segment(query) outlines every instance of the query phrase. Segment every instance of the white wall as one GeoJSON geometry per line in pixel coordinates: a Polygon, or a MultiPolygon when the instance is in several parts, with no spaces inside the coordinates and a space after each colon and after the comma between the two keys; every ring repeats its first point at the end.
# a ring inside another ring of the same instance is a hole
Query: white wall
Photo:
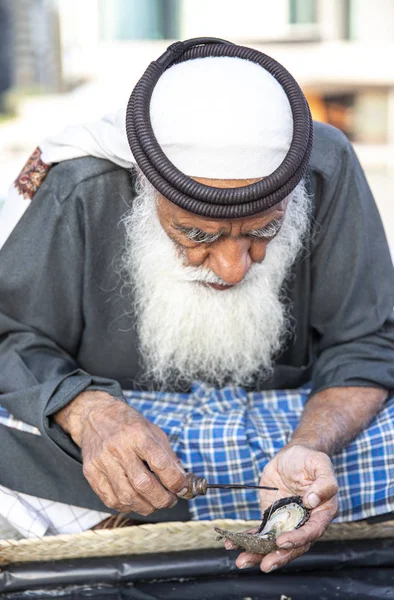
{"type": "Polygon", "coordinates": [[[317,5],[319,28],[322,41],[331,41],[341,39],[343,38],[345,25],[344,21],[345,11],[345,7],[344,0],[318,0],[317,5]]]}
{"type": "Polygon", "coordinates": [[[57,0],[59,12],[59,16],[61,39],[63,76],[65,80],[70,79],[75,79],[87,76],[91,74],[95,71],[95,56],[99,39],[99,23],[98,0],[57,0]]]}
{"type": "MultiPolygon", "coordinates": [[[[384,42],[394,41],[394,0],[352,0],[351,23],[351,29],[354,39],[361,41],[385,43],[384,42]]],[[[387,57],[388,63],[392,60],[387,57]]]]}
{"type": "Polygon", "coordinates": [[[219,37],[231,40],[252,40],[282,38],[287,33],[288,15],[288,0],[182,0],[180,21],[181,33],[181,39],[206,36],[219,37]]]}

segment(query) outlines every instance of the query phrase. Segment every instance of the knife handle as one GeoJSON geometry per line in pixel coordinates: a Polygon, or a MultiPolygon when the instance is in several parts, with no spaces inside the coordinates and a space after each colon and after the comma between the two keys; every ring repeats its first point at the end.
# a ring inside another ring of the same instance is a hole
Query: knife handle
{"type": "Polygon", "coordinates": [[[200,495],[206,495],[208,487],[207,486],[207,480],[202,477],[198,477],[192,473],[187,473],[186,477],[187,481],[187,486],[188,490],[186,494],[182,495],[182,499],[190,500],[200,495]]]}

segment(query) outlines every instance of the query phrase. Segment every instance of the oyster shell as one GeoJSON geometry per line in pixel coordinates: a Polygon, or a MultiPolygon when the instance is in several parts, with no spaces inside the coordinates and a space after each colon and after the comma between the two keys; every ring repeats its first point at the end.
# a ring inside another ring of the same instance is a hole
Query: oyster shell
{"type": "Polygon", "coordinates": [[[235,533],[215,527],[215,531],[219,534],[217,540],[225,538],[233,542],[239,548],[248,552],[265,555],[277,549],[276,542],[276,538],[282,533],[297,529],[303,525],[309,519],[310,511],[302,504],[302,498],[297,496],[280,499],[276,502],[264,512],[262,523],[256,533],[251,533],[245,532],[235,533]]]}

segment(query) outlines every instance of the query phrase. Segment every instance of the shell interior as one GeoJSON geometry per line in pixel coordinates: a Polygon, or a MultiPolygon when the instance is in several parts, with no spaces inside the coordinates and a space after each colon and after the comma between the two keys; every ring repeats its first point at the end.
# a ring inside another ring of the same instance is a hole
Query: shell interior
{"type": "Polygon", "coordinates": [[[302,502],[302,498],[298,496],[293,497],[283,498],[276,502],[264,512],[263,519],[259,529],[257,533],[243,532],[235,533],[215,527],[215,530],[219,535],[218,539],[226,538],[233,542],[237,547],[253,554],[260,554],[265,555],[276,550],[276,539],[281,533],[294,530],[302,526],[308,519],[311,511],[304,506],[302,502]]]}
{"type": "Polygon", "coordinates": [[[275,532],[275,537],[279,536],[281,533],[291,531],[298,528],[305,520],[305,508],[297,502],[292,502],[280,507],[273,511],[259,535],[263,537],[270,532],[275,532]]]}

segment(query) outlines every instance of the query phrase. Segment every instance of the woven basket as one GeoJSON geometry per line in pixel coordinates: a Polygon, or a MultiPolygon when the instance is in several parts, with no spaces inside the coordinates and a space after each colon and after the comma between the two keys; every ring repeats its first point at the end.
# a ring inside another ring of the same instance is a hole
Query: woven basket
{"type": "MultiPolygon", "coordinates": [[[[64,559],[106,556],[129,555],[217,548],[223,547],[223,541],[216,541],[215,526],[233,531],[243,531],[259,525],[260,521],[226,520],[215,520],[213,521],[196,521],[149,524],[108,530],[99,530],[89,531],[79,534],[50,536],[39,539],[7,540],[0,540],[0,565],[4,566],[11,563],[39,561],[50,561],[64,559]]],[[[364,521],[331,525],[321,540],[344,540],[394,538],[394,520],[372,525],[364,521]]]]}

